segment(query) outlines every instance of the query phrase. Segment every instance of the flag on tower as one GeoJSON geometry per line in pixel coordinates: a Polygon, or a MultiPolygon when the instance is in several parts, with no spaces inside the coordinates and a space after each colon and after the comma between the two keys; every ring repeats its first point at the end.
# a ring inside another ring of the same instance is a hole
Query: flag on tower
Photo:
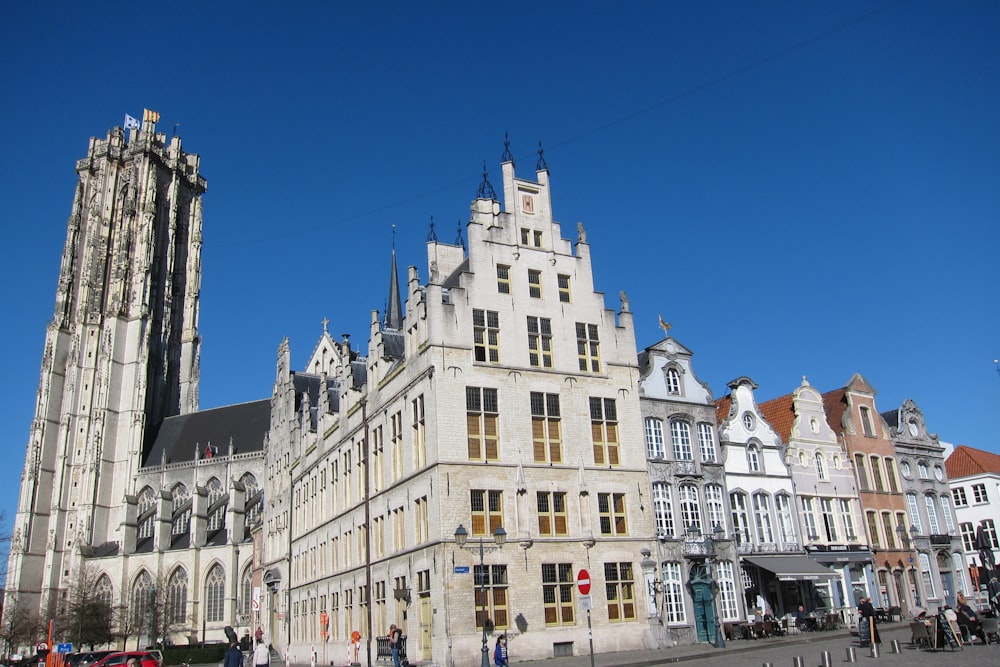
{"type": "Polygon", "coordinates": [[[143,121],[148,122],[155,123],[159,121],[160,115],[158,112],[147,109],[144,109],[143,121]]]}
{"type": "Polygon", "coordinates": [[[128,114],[125,114],[124,127],[125,130],[134,129],[140,129],[140,124],[138,120],[128,114]]]}

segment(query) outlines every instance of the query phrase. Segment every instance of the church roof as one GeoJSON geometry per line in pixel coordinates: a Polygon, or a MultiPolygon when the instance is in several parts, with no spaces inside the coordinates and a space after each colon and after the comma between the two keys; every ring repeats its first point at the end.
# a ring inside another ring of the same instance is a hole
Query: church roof
{"type": "Polygon", "coordinates": [[[200,457],[208,445],[215,447],[218,455],[227,455],[231,441],[234,454],[263,451],[265,437],[270,425],[270,399],[228,406],[165,418],[160,427],[152,447],[146,457],[142,467],[158,466],[162,463],[175,463],[193,461],[200,457]]]}
{"type": "Polygon", "coordinates": [[[945,461],[948,478],[952,480],[979,474],[990,473],[1000,474],[1000,455],[969,447],[965,445],[959,445],[945,461]]]}

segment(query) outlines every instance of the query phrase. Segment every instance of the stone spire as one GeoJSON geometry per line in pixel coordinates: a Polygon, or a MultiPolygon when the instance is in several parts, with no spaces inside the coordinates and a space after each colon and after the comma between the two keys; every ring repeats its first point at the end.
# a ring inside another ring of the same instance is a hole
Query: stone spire
{"type": "Polygon", "coordinates": [[[402,331],[403,315],[401,303],[401,297],[399,288],[395,246],[395,226],[393,226],[393,240],[389,291],[388,300],[384,322],[384,329],[402,331]]]}

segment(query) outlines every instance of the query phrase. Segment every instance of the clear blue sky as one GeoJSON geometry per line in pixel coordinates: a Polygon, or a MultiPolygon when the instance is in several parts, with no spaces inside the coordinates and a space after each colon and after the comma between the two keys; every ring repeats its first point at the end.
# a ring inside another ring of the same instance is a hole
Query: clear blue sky
{"type": "Polygon", "coordinates": [[[882,412],[913,398],[943,440],[1000,452],[996,426],[1000,403],[997,278],[1000,195],[1000,3],[988,1],[833,2],[353,2],[6,3],[0,23],[0,118],[4,131],[0,177],[3,379],[0,389],[0,440],[8,463],[0,474],[0,506],[12,517],[37,385],[45,325],[52,314],[57,271],[76,179],[73,163],[86,155],[87,141],[147,107],[163,114],[158,128],[170,134],[176,122],[186,150],[199,153],[209,186],[204,202],[202,408],[270,396],[277,345],[288,335],[296,368],[304,364],[328,316],[332,334],[347,332],[364,345],[371,310],[385,307],[393,224],[401,268],[415,264],[426,279],[425,242],[432,215],[440,238],[451,242],[477,188],[484,159],[497,188],[504,133],[509,132],[520,175],[532,177],[539,139],[550,167],[555,215],[571,238],[578,220],[587,226],[598,286],[616,309],[620,289],[629,294],[641,348],[660,340],[658,313],[674,324],[673,335],[696,352],[695,369],[719,397],[740,374],[758,381],[760,401],[792,391],[804,375],[823,392],[843,385],[859,371],[876,387],[882,412]]]}

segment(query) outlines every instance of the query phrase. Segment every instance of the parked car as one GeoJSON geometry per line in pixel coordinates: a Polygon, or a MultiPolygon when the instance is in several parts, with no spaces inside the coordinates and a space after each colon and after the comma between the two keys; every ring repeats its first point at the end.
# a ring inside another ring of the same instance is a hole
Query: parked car
{"type": "Polygon", "coordinates": [[[88,667],[114,651],[103,650],[101,651],[81,652],[73,655],[67,662],[68,667],[88,667]]]}
{"type": "Polygon", "coordinates": [[[138,659],[141,667],[163,667],[162,662],[152,651],[126,651],[111,653],[94,663],[91,667],[109,667],[124,666],[130,659],[134,658],[138,659]]]}

